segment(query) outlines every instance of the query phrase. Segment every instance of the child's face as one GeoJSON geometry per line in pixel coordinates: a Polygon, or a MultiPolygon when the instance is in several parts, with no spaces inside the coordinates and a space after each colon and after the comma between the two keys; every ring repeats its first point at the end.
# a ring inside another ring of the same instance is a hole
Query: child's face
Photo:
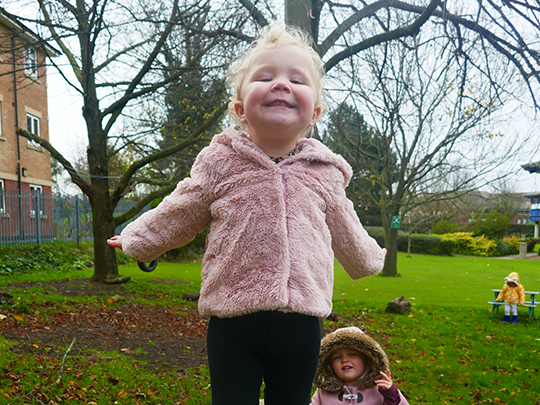
{"type": "Polygon", "coordinates": [[[365,367],[365,356],[353,348],[342,348],[334,352],[331,357],[331,365],[338,378],[340,378],[344,384],[353,385],[359,377],[364,373],[365,367]]]}
{"type": "Polygon", "coordinates": [[[314,84],[314,69],[311,57],[307,51],[298,46],[292,45],[285,45],[277,48],[263,48],[254,55],[242,87],[241,98],[235,105],[235,111],[241,122],[246,124],[253,142],[264,149],[262,145],[271,144],[292,143],[293,148],[298,138],[303,134],[306,129],[315,123],[319,116],[321,109],[315,107],[316,98],[314,84]]]}
{"type": "Polygon", "coordinates": [[[507,286],[511,287],[515,287],[518,285],[515,283],[510,281],[506,283],[509,285],[507,286]]]}

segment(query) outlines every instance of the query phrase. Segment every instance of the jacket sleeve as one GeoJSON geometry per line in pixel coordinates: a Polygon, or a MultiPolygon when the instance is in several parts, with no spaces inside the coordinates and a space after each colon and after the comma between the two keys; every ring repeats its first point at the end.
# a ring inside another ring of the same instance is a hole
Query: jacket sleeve
{"type": "Polygon", "coordinates": [[[523,286],[520,284],[519,284],[517,292],[518,292],[518,302],[521,306],[525,305],[525,294],[523,286]]]}
{"type": "Polygon", "coordinates": [[[127,254],[145,262],[150,262],[169,250],[185,245],[193,239],[197,233],[201,232],[207,227],[211,220],[210,207],[211,201],[207,193],[198,181],[192,178],[186,178],[178,184],[173,193],[164,199],[159,206],[152,210],[147,212],[126,227],[121,234],[122,249],[127,254]]]}
{"type": "Polygon", "coordinates": [[[505,284],[502,289],[498,296],[497,295],[496,301],[502,301],[504,299],[506,292],[507,288],[508,288],[506,284],[505,284]]]}
{"type": "Polygon", "coordinates": [[[332,247],[336,258],[352,279],[357,279],[376,274],[380,272],[384,265],[386,250],[382,249],[363,227],[353,207],[353,203],[347,198],[343,187],[338,187],[334,192],[326,213],[326,221],[331,233],[332,241],[332,247]]]}
{"type": "Polygon", "coordinates": [[[379,388],[379,392],[380,392],[384,399],[383,405],[408,405],[408,402],[397,387],[395,382],[390,389],[384,390],[379,388]]]}

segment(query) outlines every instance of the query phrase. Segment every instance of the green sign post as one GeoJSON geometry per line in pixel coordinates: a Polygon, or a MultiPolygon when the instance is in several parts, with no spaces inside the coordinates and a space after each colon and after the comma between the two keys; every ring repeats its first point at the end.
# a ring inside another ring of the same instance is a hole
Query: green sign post
{"type": "Polygon", "coordinates": [[[396,228],[396,229],[400,227],[401,220],[401,216],[393,216],[392,219],[391,228],[396,228]]]}

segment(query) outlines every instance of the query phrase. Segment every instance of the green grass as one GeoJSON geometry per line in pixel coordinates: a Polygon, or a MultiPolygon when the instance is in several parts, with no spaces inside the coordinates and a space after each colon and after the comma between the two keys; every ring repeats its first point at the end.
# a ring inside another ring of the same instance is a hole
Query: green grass
{"type": "Polygon", "coordinates": [[[518,272],[522,284],[527,291],[540,291],[540,261],[471,257],[451,257],[415,255],[409,258],[403,253],[398,253],[398,277],[382,277],[378,276],[363,278],[356,281],[350,279],[340,266],[336,264],[334,296],[334,300],[338,301],[342,298],[356,300],[368,307],[384,305],[398,296],[403,295],[415,305],[438,305],[448,307],[485,307],[487,302],[493,299],[493,295],[489,290],[502,288],[506,276],[511,272],[518,272]]]}
{"type": "MultiPolygon", "coordinates": [[[[358,326],[381,343],[387,352],[395,380],[412,404],[456,404],[489,403],[520,405],[525,404],[540,404],[539,356],[540,322],[537,318],[527,323],[527,310],[519,308],[519,324],[502,324],[502,311],[492,319],[487,302],[494,297],[489,290],[502,287],[505,275],[517,271],[526,290],[540,292],[540,261],[530,261],[468,257],[445,257],[398,254],[399,277],[371,277],[352,281],[338,264],[335,271],[334,308],[341,318],[333,322],[325,321],[325,326],[331,329],[352,324],[358,326]],[[406,316],[384,313],[386,303],[402,294],[413,304],[412,312],[406,316]]],[[[209,377],[206,367],[184,371],[180,374],[170,371],[149,371],[145,364],[116,352],[89,353],[69,356],[63,382],[54,385],[62,358],[28,355],[23,357],[9,350],[11,343],[0,337],[0,372],[12,369],[11,377],[17,379],[20,392],[12,392],[13,382],[0,387],[0,403],[7,394],[10,398],[7,403],[32,403],[21,397],[41,382],[50,400],[59,397],[66,404],[88,403],[151,404],[210,404],[209,377]]],[[[132,281],[124,286],[126,293],[132,293],[133,300],[151,305],[176,305],[182,292],[197,291],[200,284],[200,263],[161,263],[153,273],[142,273],[136,265],[121,266],[119,273],[132,276],[132,281]],[[184,282],[172,285],[152,282],[155,278],[184,282]]],[[[14,290],[26,304],[26,309],[54,300],[63,303],[67,298],[52,294],[44,295],[40,286],[23,291],[14,290]]],[[[0,287],[11,281],[44,281],[61,276],[44,272],[0,278],[0,287]]],[[[91,277],[91,270],[62,271],[62,278],[91,277]]],[[[73,299],[94,300],[87,296],[73,299]]],[[[57,348],[60,354],[66,348],[57,348]]]]}

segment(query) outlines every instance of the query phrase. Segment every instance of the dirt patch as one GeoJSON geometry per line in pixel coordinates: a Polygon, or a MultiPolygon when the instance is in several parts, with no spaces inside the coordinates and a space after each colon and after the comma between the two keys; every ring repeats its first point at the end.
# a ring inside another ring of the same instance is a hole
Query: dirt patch
{"type": "Polygon", "coordinates": [[[97,350],[104,351],[115,350],[127,355],[147,362],[156,367],[182,369],[207,364],[205,344],[207,327],[207,319],[200,316],[195,306],[179,304],[175,307],[158,307],[129,303],[129,292],[119,291],[119,287],[94,283],[86,279],[77,279],[35,283],[13,284],[8,289],[35,287],[37,285],[43,287],[45,293],[61,294],[65,296],[110,296],[119,294],[127,299],[109,306],[104,299],[100,304],[68,302],[60,304],[56,303],[41,304],[21,312],[17,306],[0,308],[0,313],[8,317],[0,323],[0,335],[17,342],[11,349],[18,353],[32,352],[61,358],[75,336],[76,342],[70,354],[82,354],[97,350]]]}

